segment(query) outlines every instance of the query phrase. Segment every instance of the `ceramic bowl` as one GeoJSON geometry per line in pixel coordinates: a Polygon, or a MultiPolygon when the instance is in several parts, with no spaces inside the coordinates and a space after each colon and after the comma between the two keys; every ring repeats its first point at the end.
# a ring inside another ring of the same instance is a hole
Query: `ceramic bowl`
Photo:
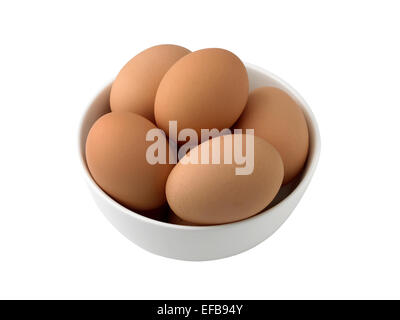
{"type": "Polygon", "coordinates": [[[301,199],[311,180],[317,165],[320,151],[320,137],[317,123],[311,110],[305,101],[293,88],[273,74],[254,65],[246,64],[250,85],[250,90],[263,86],[272,86],[280,88],[289,94],[303,109],[309,127],[310,146],[308,159],[301,175],[294,181],[282,188],[273,202],[263,212],[242,221],[217,226],[182,226],[159,221],[146,217],[122,206],[106,194],[93,180],[88,170],[85,157],[85,143],[87,135],[93,123],[103,114],[109,112],[109,101],[110,85],[102,89],[85,111],[81,123],[79,135],[79,154],[84,175],[94,200],[101,211],[115,228],[133,243],[155,254],[171,258],[186,260],[211,260],[231,256],[247,250],[257,245],[272,235],[287,219],[301,199]]]}

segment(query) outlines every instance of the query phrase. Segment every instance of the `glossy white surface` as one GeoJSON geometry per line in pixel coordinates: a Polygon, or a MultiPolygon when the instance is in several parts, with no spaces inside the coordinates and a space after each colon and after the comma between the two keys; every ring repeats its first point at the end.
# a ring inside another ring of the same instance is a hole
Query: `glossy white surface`
{"type": "Polygon", "coordinates": [[[88,131],[95,120],[109,110],[108,100],[110,85],[103,89],[88,108],[83,117],[80,129],[79,140],[79,150],[84,174],[94,199],[99,208],[114,227],[130,240],[141,247],[156,254],[172,258],[186,260],[209,260],[223,258],[237,254],[253,247],[269,237],[282,225],[292,212],[300,200],[310,182],[317,165],[320,151],[320,138],[317,124],[311,110],[301,96],[285,82],[267,71],[250,64],[246,64],[250,83],[250,90],[263,86],[274,86],[282,89],[292,96],[303,109],[308,124],[310,137],[310,151],[307,163],[301,176],[295,181],[281,190],[273,204],[269,209],[251,218],[238,222],[224,225],[200,227],[174,225],[150,219],[125,208],[113,200],[98,187],[91,177],[86,166],[84,151],[85,142],[88,131]]]}

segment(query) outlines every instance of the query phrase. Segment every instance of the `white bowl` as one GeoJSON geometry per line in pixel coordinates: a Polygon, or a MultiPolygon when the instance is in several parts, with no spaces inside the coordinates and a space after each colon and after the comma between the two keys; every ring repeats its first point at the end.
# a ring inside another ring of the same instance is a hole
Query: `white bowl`
{"type": "Polygon", "coordinates": [[[85,156],[85,143],[88,132],[92,125],[100,116],[109,111],[109,101],[110,85],[103,89],[93,101],[84,114],[81,124],[79,138],[79,149],[83,172],[93,197],[99,208],[114,227],[130,240],[141,247],[153,253],[167,257],[185,260],[211,260],[231,256],[252,248],[273,234],[283,223],[287,219],[302,197],[309,183],[316,168],[320,151],[320,137],[317,124],[310,108],[300,95],[285,82],[269,72],[251,64],[246,64],[251,90],[261,86],[273,86],[285,90],[302,107],[308,124],[310,140],[310,147],[308,159],[303,172],[297,180],[282,188],[275,200],[266,210],[250,218],[237,222],[223,225],[211,226],[184,226],[171,224],[151,219],[134,212],[124,207],[111,198],[99,188],[92,178],[87,168],[85,156]]]}

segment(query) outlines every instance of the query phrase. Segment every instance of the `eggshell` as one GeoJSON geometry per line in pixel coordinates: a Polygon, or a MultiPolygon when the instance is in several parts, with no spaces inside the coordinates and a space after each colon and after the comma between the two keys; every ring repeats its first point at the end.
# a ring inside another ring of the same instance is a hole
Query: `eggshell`
{"type": "Polygon", "coordinates": [[[151,210],[161,206],[166,202],[165,191],[165,186],[167,178],[174,165],[167,164],[149,164],[146,158],[146,149],[155,142],[145,140],[148,130],[157,128],[150,121],[136,114],[127,112],[111,112],[98,119],[90,130],[86,143],[86,159],[89,170],[94,180],[106,193],[126,207],[135,210],[151,210]]]}
{"type": "Polygon", "coordinates": [[[177,120],[178,132],[186,127],[196,130],[200,138],[200,129],[222,129],[231,127],[238,118],[243,110],[247,100],[249,83],[246,69],[240,59],[232,53],[223,49],[212,48],[196,51],[185,56],[175,63],[164,76],[157,91],[155,102],[155,118],[158,127],[168,132],[169,121],[177,120]]]}
{"type": "MultiPolygon", "coordinates": [[[[183,157],[171,172],[166,185],[167,200],[174,213],[184,221],[205,225],[222,224],[241,220],[257,214],[271,202],[279,190],[283,177],[283,165],[280,155],[274,147],[263,139],[254,136],[254,169],[250,175],[237,175],[235,168],[240,167],[234,159],[234,148],[231,152],[232,164],[226,164],[224,149],[225,137],[231,137],[232,142],[235,135],[228,135],[214,138],[200,144],[183,157]],[[212,163],[211,155],[208,164],[201,164],[185,163],[184,160],[190,158],[193,152],[201,159],[204,148],[208,148],[210,156],[214,141],[219,142],[221,160],[219,164],[212,163]]],[[[239,135],[243,142],[242,154],[245,154],[247,144],[245,140],[246,135],[239,135]]]]}
{"type": "Polygon", "coordinates": [[[262,87],[251,91],[246,107],[234,128],[245,129],[254,129],[255,135],[263,138],[272,144],[279,152],[282,158],[284,165],[285,174],[283,182],[285,184],[289,182],[301,172],[307,158],[309,145],[309,137],[307,124],[303,113],[301,109],[289,95],[280,89],[272,87],[262,87]]]}
{"type": "Polygon", "coordinates": [[[168,212],[167,221],[168,223],[185,226],[201,226],[198,224],[186,221],[182,219],[178,216],[171,210],[168,212]]]}
{"type": "Polygon", "coordinates": [[[154,102],[157,89],[162,78],[170,67],[179,59],[190,52],[189,50],[180,46],[172,45],[159,45],[150,48],[140,53],[130,60],[121,70],[113,83],[110,96],[111,111],[127,111],[139,114],[154,122],[154,102]]]}

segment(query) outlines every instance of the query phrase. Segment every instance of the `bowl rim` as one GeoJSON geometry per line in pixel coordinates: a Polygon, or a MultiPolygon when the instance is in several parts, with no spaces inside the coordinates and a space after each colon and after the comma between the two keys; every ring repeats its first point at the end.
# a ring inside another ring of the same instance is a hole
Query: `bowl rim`
{"type": "MultiPolygon", "coordinates": [[[[145,223],[149,223],[162,228],[167,228],[177,230],[183,230],[198,231],[226,229],[240,227],[245,225],[254,223],[265,216],[279,210],[279,208],[292,199],[308,184],[316,168],[319,159],[321,146],[320,135],[318,124],[312,111],[308,104],[300,94],[291,86],[285,81],[269,71],[250,63],[244,63],[247,69],[252,69],[257,72],[264,74],[273,80],[278,83],[294,96],[300,103],[303,110],[306,114],[312,126],[313,134],[313,151],[312,156],[307,159],[308,165],[307,169],[300,181],[293,191],[281,201],[272,207],[248,218],[238,221],[225,224],[206,226],[195,226],[179,225],[166,222],[160,221],[147,217],[129,209],[120,204],[103,191],[96,183],[88,171],[84,151],[82,154],[82,144],[84,144],[82,137],[85,118],[93,102],[99,94],[99,92],[91,99],[87,107],[82,113],[79,124],[78,139],[78,151],[80,160],[81,168],[86,181],[91,189],[98,195],[119,211],[145,223]]],[[[109,85],[108,83],[103,89],[109,85]]]]}

